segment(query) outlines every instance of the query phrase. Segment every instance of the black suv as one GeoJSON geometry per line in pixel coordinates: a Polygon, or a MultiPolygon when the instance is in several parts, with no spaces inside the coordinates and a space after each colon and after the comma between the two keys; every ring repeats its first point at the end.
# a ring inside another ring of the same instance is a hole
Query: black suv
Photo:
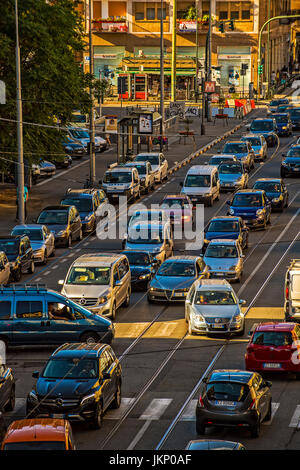
{"type": "Polygon", "coordinates": [[[28,236],[24,235],[20,235],[16,236],[12,236],[0,237],[0,251],[4,251],[7,257],[10,264],[11,276],[14,281],[18,282],[21,278],[22,272],[33,273],[35,268],[34,262],[33,251],[28,236]]]}
{"type": "Polygon", "coordinates": [[[108,407],[119,408],[121,401],[122,370],[118,359],[109,345],[97,343],[66,343],[58,348],[50,357],[41,374],[34,372],[32,377],[39,378],[27,398],[26,414],[31,418],[38,417],[44,417],[63,418],[72,421],[85,421],[90,423],[93,428],[98,429],[102,426],[103,414],[108,407]]]}
{"type": "Polygon", "coordinates": [[[99,200],[98,195],[96,190],[90,189],[85,189],[75,190],[69,189],[64,197],[61,201],[61,205],[74,205],[79,212],[82,223],[83,233],[92,232],[96,229],[96,212],[99,205],[99,200]]]}
{"type": "Polygon", "coordinates": [[[82,240],[83,235],[81,219],[77,208],[73,205],[55,205],[53,206],[49,206],[43,209],[37,220],[37,224],[42,224],[47,226],[55,235],[55,243],[57,246],[61,245],[66,247],[70,247],[73,240],[82,240]]]}
{"type": "Polygon", "coordinates": [[[7,367],[6,365],[0,364],[0,423],[0,440],[3,429],[3,416],[1,411],[13,411],[15,406],[15,380],[11,368],[7,367]]]}

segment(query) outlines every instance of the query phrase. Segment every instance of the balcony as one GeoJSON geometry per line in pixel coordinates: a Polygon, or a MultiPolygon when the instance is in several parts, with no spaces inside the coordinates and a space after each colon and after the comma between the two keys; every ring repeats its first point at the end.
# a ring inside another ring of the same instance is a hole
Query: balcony
{"type": "Polygon", "coordinates": [[[124,33],[128,32],[128,23],[125,17],[111,17],[109,18],[102,18],[95,20],[93,20],[92,25],[92,32],[97,33],[124,33]]]}

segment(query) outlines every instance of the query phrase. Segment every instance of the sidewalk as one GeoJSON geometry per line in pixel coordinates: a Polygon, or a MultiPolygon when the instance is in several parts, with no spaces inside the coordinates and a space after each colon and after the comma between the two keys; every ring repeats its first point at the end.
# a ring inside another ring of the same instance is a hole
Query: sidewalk
{"type": "MultiPolygon", "coordinates": [[[[58,170],[57,174],[52,178],[46,179],[40,179],[30,192],[29,199],[27,205],[27,223],[31,223],[47,205],[59,204],[68,187],[77,188],[82,188],[85,181],[89,174],[89,162],[88,157],[84,157],[80,161],[74,160],[72,167],[67,170],[58,170]]],[[[191,138],[187,138],[185,146],[183,143],[179,144],[179,140],[178,131],[185,128],[185,124],[181,122],[176,126],[168,129],[169,143],[169,149],[165,152],[170,168],[174,167],[178,163],[182,161],[197,150],[222,135],[242,122],[242,120],[234,119],[228,119],[228,126],[222,123],[217,121],[215,126],[213,123],[205,123],[206,134],[202,136],[200,134],[201,122],[200,118],[191,118],[193,122],[188,126],[195,131],[195,144],[191,138]]],[[[7,235],[16,224],[16,193],[15,186],[10,184],[4,185],[0,184],[0,219],[2,222],[0,225],[0,236],[7,235]]],[[[108,166],[112,163],[116,162],[117,158],[115,144],[108,151],[96,155],[96,170],[97,180],[101,179],[108,166]]],[[[250,115],[252,119],[260,110],[255,110],[250,115]]],[[[146,151],[146,147],[142,147],[141,151],[146,151]]],[[[159,149],[153,147],[153,152],[159,149]]],[[[215,152],[212,148],[211,152],[215,152]]]]}

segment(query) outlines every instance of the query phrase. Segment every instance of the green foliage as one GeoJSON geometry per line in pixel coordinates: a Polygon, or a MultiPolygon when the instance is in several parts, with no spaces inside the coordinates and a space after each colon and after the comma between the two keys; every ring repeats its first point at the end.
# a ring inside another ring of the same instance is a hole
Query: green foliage
{"type": "MultiPolygon", "coordinates": [[[[86,86],[88,81],[75,59],[84,49],[84,35],[81,18],[75,8],[79,2],[75,0],[19,0],[19,25],[23,114],[23,121],[38,123],[50,126],[56,126],[57,118],[64,122],[69,121],[73,109],[79,109],[83,112],[88,112],[90,104],[89,94],[86,86]]],[[[6,105],[0,105],[0,117],[16,120],[16,77],[15,54],[15,0],[1,0],[0,33],[0,79],[6,83],[7,101],[6,105]]],[[[30,162],[37,161],[41,157],[50,159],[46,154],[55,153],[62,153],[61,141],[64,134],[61,130],[23,124],[24,155],[30,162]]],[[[0,150],[15,153],[7,154],[9,159],[17,159],[16,123],[6,123],[0,121],[0,150]]],[[[4,164],[0,161],[0,167],[4,164]]]]}

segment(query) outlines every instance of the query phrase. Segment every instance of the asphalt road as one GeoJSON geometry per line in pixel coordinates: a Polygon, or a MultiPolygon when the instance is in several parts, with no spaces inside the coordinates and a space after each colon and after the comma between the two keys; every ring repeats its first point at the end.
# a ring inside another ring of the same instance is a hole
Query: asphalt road
{"type": "MultiPolygon", "coordinates": [[[[299,180],[287,177],[286,182],[289,192],[289,207],[282,213],[272,213],[271,223],[265,231],[250,231],[242,282],[233,286],[239,297],[246,300],[246,330],[244,338],[210,338],[187,335],[183,304],[148,304],[145,293],[133,292],[129,308],[118,309],[116,321],[116,337],[112,345],[121,362],[123,370],[122,404],[120,409],[107,411],[102,429],[94,431],[83,425],[73,425],[77,449],[138,450],[156,449],[167,450],[184,449],[189,440],[197,438],[195,427],[195,410],[199,380],[214,360],[213,368],[233,368],[244,369],[244,357],[247,341],[247,334],[253,324],[260,321],[283,319],[283,287],[285,270],[290,258],[299,257],[299,235],[300,227],[298,213],[300,198],[299,180]]],[[[299,384],[293,376],[269,376],[272,381],[273,413],[271,421],[263,424],[260,438],[253,439],[246,429],[213,428],[206,431],[206,437],[242,442],[249,449],[300,449],[300,435],[297,431],[297,425],[300,420],[300,409],[299,384]]],[[[25,275],[23,280],[44,283],[50,288],[58,290],[58,280],[63,279],[72,261],[85,252],[110,251],[121,251],[121,240],[100,241],[92,234],[68,249],[57,249],[55,258],[44,267],[38,267],[33,276],[25,275]]],[[[25,416],[25,399],[35,380],[30,376],[34,370],[40,370],[54,348],[17,348],[9,350],[7,364],[12,367],[17,380],[16,387],[17,401],[15,411],[6,415],[8,421],[25,416]]],[[[249,188],[260,177],[279,176],[281,153],[295,140],[295,136],[280,139],[279,149],[272,148],[268,149],[268,159],[262,164],[256,163],[255,168],[250,174],[249,188]]],[[[190,165],[185,165],[152,193],[141,199],[148,205],[161,202],[164,195],[180,192],[180,183],[190,165]]],[[[213,215],[226,215],[228,194],[222,192],[220,201],[205,209],[205,224],[213,215]]],[[[175,242],[175,254],[184,253],[184,241],[175,242]]],[[[191,164],[208,161],[210,154],[203,154],[191,164]]],[[[235,139],[245,132],[243,128],[231,137],[235,139]]],[[[223,143],[209,151],[215,154],[223,143]]]]}

